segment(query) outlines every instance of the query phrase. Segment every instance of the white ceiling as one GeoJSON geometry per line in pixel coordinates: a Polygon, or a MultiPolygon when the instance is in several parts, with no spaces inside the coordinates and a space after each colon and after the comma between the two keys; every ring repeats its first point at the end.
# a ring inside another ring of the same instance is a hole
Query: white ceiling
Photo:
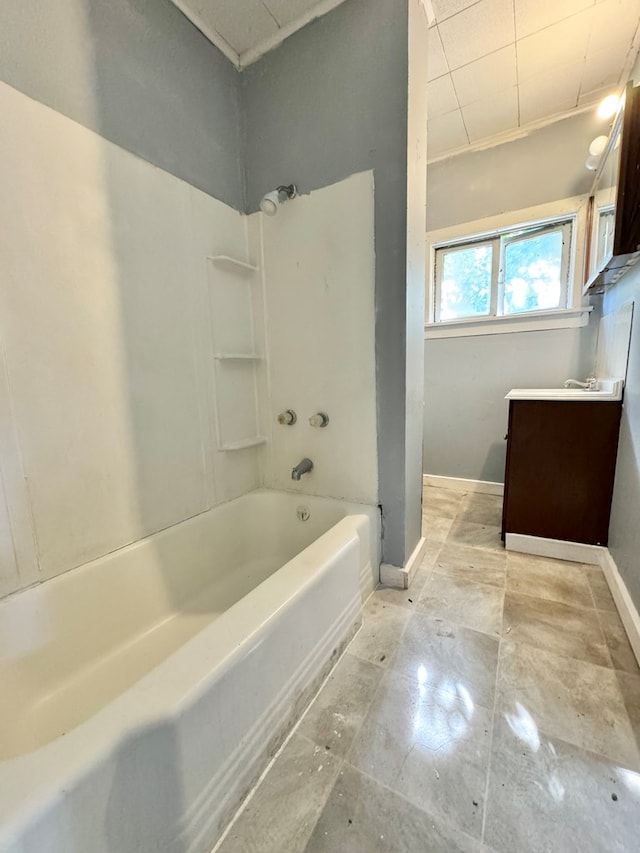
{"type": "MultiPolygon", "coordinates": [[[[435,23],[429,30],[428,59],[429,160],[437,158],[550,119],[589,106],[617,87],[631,66],[640,16],[640,0],[429,0],[435,14],[435,23]]],[[[194,23],[238,67],[246,66],[317,17],[340,5],[345,0],[172,0],[194,23]]]]}
{"type": "Polygon", "coordinates": [[[636,48],[634,40],[640,19],[640,0],[432,0],[436,21],[429,31],[428,136],[429,158],[433,159],[527,125],[571,112],[593,103],[616,88],[629,68],[636,48]]]}
{"type": "Polygon", "coordinates": [[[315,18],[326,13],[341,4],[345,0],[173,0],[174,4],[239,68],[249,64],[315,18]]]}

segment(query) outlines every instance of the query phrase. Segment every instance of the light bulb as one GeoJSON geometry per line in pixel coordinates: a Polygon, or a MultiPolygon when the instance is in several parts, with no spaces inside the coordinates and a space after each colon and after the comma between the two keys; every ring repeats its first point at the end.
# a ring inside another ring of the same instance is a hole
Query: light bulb
{"type": "Polygon", "coordinates": [[[619,99],[617,95],[611,95],[604,98],[598,107],[597,114],[600,119],[610,119],[616,112],[619,105],[619,99]]]}
{"type": "Polygon", "coordinates": [[[592,171],[597,170],[600,158],[597,156],[590,155],[587,159],[585,164],[586,168],[592,171]]]}
{"type": "Polygon", "coordinates": [[[608,141],[608,137],[604,135],[600,135],[592,140],[589,147],[589,154],[593,156],[598,157],[602,154],[606,147],[608,141]]]}

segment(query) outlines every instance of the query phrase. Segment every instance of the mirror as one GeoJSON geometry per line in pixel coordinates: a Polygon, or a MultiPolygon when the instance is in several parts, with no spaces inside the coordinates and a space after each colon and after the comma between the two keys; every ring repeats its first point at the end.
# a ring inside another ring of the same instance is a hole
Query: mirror
{"type": "Polygon", "coordinates": [[[590,260],[588,281],[584,289],[601,293],[606,286],[614,284],[640,259],[640,184],[637,179],[640,166],[640,88],[629,82],[596,176],[590,200],[590,245],[588,255],[590,260]]]}
{"type": "Polygon", "coordinates": [[[621,106],[611,132],[597,172],[591,198],[591,215],[590,254],[588,274],[589,281],[602,270],[611,259],[613,255],[617,200],[623,116],[623,107],[621,106]]]}

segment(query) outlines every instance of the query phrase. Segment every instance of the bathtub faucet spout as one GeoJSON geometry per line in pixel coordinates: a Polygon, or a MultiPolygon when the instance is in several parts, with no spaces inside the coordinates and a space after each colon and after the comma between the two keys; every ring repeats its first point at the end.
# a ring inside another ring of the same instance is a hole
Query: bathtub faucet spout
{"type": "Polygon", "coordinates": [[[292,469],[291,476],[294,481],[300,481],[303,474],[310,473],[313,469],[313,463],[310,459],[305,457],[301,462],[292,469]]]}

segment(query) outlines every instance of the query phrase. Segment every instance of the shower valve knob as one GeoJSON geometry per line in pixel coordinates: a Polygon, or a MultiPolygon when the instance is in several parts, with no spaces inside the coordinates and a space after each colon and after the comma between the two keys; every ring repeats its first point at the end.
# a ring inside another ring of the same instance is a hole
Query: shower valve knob
{"type": "Polygon", "coordinates": [[[326,413],[322,412],[318,412],[309,418],[309,422],[312,427],[321,428],[326,427],[329,423],[329,417],[326,413]]]}
{"type": "Polygon", "coordinates": [[[291,426],[295,424],[297,420],[296,414],[293,410],[289,409],[277,415],[277,422],[282,425],[286,425],[291,426]]]}

